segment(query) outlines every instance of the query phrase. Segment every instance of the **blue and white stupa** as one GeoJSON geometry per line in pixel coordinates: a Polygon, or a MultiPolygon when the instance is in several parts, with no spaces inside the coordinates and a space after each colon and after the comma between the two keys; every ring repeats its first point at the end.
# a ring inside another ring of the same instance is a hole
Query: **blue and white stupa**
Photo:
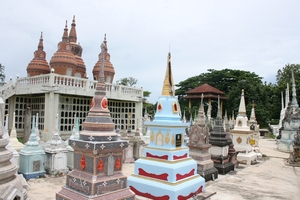
{"type": "Polygon", "coordinates": [[[181,121],[179,104],[177,99],[175,96],[174,83],[171,68],[171,56],[169,52],[168,57],[168,64],[162,91],[162,96],[159,97],[157,104],[157,109],[153,122],[145,122],[145,124],[150,130],[150,140],[149,145],[144,148],[143,156],[135,162],[134,173],[128,179],[128,187],[138,195],[148,198],[166,200],[188,199],[195,196],[203,191],[205,186],[205,181],[197,172],[197,163],[189,155],[189,148],[185,145],[184,140],[185,129],[189,126],[189,123],[184,123],[181,121]]]}
{"type": "Polygon", "coordinates": [[[45,172],[44,167],[45,152],[38,142],[35,130],[35,116],[33,116],[32,119],[32,127],[28,142],[25,145],[21,150],[20,153],[20,164],[19,173],[23,175],[25,179],[28,179],[37,178],[41,176],[44,176],[45,172]]]}

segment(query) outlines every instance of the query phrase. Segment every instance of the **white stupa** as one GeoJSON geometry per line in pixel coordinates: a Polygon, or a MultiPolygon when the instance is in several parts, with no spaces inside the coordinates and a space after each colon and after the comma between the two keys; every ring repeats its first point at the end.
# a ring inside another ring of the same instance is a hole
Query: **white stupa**
{"type": "Polygon", "coordinates": [[[23,145],[22,143],[18,141],[17,136],[17,134],[15,124],[15,111],[13,114],[13,120],[12,127],[10,135],[10,142],[12,146],[16,151],[20,152],[20,150],[24,147],[24,143],[23,145]]]}
{"type": "Polygon", "coordinates": [[[253,148],[250,143],[250,139],[254,133],[254,131],[250,129],[250,127],[248,124],[248,118],[246,114],[245,100],[244,97],[244,90],[242,90],[241,98],[239,108],[238,114],[236,118],[236,122],[233,130],[230,131],[232,135],[232,141],[234,145],[236,152],[239,152],[237,156],[237,160],[241,163],[247,162],[245,164],[250,165],[254,160],[255,162],[257,158],[257,154],[253,151],[253,148]]]}

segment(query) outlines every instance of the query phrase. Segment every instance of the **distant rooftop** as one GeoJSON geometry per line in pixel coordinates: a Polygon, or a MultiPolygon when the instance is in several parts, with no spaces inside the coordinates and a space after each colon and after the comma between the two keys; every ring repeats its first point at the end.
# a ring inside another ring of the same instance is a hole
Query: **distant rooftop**
{"type": "Polygon", "coordinates": [[[225,95],[225,93],[210,85],[206,83],[200,86],[190,90],[186,92],[187,96],[183,98],[189,99],[194,98],[199,98],[200,100],[202,93],[204,96],[204,98],[218,98],[218,94],[220,97],[220,99],[229,99],[223,95],[225,95]]]}

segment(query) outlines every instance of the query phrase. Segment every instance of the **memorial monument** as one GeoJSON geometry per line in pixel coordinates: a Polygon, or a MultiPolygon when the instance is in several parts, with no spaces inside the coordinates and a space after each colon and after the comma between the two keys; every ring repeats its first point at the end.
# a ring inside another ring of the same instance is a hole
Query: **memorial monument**
{"type": "Polygon", "coordinates": [[[134,174],[128,177],[128,185],[132,191],[141,196],[152,199],[168,199],[172,200],[183,199],[188,199],[196,196],[204,190],[205,185],[205,181],[197,172],[197,163],[189,155],[189,149],[184,143],[184,138],[185,130],[189,124],[181,121],[179,104],[175,94],[174,85],[171,68],[171,56],[169,52],[168,57],[168,64],[163,85],[162,94],[158,100],[156,113],[152,122],[145,122],[145,125],[149,128],[151,133],[149,146],[144,147],[143,156],[135,162],[134,170],[134,174]]]}
{"type": "Polygon", "coordinates": [[[9,160],[13,157],[13,153],[6,149],[5,147],[9,142],[9,140],[2,137],[4,133],[3,120],[4,122],[4,103],[1,97],[0,98],[0,199],[7,200],[26,200],[27,198],[27,184],[25,180],[22,175],[17,175],[18,168],[19,167],[9,160]]]}
{"type": "Polygon", "coordinates": [[[54,133],[49,141],[47,141],[44,147],[44,150],[46,154],[45,158],[45,162],[44,164],[46,173],[49,174],[53,175],[66,174],[69,170],[67,166],[67,158],[68,150],[67,146],[63,140],[61,138],[59,134],[58,125],[58,115],[57,113],[55,126],[54,131],[54,133]]]}
{"type": "Polygon", "coordinates": [[[241,98],[239,108],[238,114],[236,118],[236,122],[233,130],[230,131],[232,135],[232,141],[234,145],[236,152],[238,152],[237,157],[238,162],[241,163],[245,163],[249,165],[257,160],[257,154],[253,151],[253,147],[250,144],[250,139],[253,135],[254,131],[250,129],[247,115],[246,114],[246,109],[244,95],[244,90],[242,90],[241,98]]]}
{"type": "Polygon", "coordinates": [[[294,74],[292,70],[292,101],[288,103],[288,105],[286,109],[284,118],[282,121],[282,126],[279,130],[279,138],[281,138],[277,140],[277,148],[279,151],[288,152],[293,152],[293,145],[294,139],[297,133],[298,129],[300,125],[300,111],[296,96],[296,87],[295,83],[294,74]]]}
{"type": "MultiPolygon", "coordinates": [[[[79,139],[69,139],[69,144],[74,150],[74,169],[66,176],[66,184],[56,195],[56,200],[72,200],[76,199],[91,200],[115,200],[119,199],[134,200],[136,195],[127,187],[127,178],[122,172],[122,164],[123,151],[128,145],[128,141],[119,140],[116,132],[115,131],[115,125],[112,120],[108,106],[108,101],[106,95],[104,76],[104,63],[102,62],[100,70],[99,80],[97,82],[95,94],[93,98],[91,107],[85,121],[82,124],[84,130],[80,132],[79,139]]],[[[104,53],[107,49],[105,41],[101,46],[101,59],[104,59],[104,53]]]]}
{"type": "Polygon", "coordinates": [[[252,102],[252,106],[249,122],[250,130],[253,130],[254,132],[250,139],[250,143],[253,148],[254,146],[254,151],[257,153],[259,153],[259,138],[260,134],[259,129],[259,124],[257,122],[255,113],[254,102],[252,102]]]}
{"type": "Polygon", "coordinates": [[[24,146],[24,144],[22,144],[22,143],[18,141],[17,136],[17,134],[15,124],[15,112],[13,113],[13,117],[12,128],[10,134],[10,142],[12,146],[15,150],[19,152],[24,146]]]}
{"type": "Polygon", "coordinates": [[[45,172],[44,167],[45,156],[45,152],[38,142],[35,129],[35,116],[33,116],[32,121],[32,126],[31,133],[29,137],[28,141],[22,149],[21,148],[20,155],[20,164],[19,173],[23,175],[26,179],[38,178],[44,176],[45,172]]]}
{"type": "Polygon", "coordinates": [[[190,148],[190,155],[197,163],[197,173],[202,176],[205,180],[206,181],[214,180],[218,178],[218,170],[214,167],[214,163],[211,159],[211,155],[208,151],[208,150],[212,145],[208,143],[209,139],[209,127],[206,125],[205,120],[206,122],[206,117],[204,111],[203,99],[203,95],[202,93],[201,103],[199,109],[197,119],[196,117],[195,122],[191,127],[189,134],[189,141],[187,146],[190,148]]]}
{"type": "Polygon", "coordinates": [[[220,113],[220,109],[219,98],[218,99],[218,107],[217,116],[215,120],[215,124],[211,132],[210,133],[209,142],[212,146],[210,147],[209,152],[214,163],[214,167],[217,169],[219,174],[226,174],[229,172],[234,170],[234,166],[232,162],[230,161],[228,153],[229,151],[229,146],[231,142],[226,138],[226,132],[225,132],[220,113]]]}

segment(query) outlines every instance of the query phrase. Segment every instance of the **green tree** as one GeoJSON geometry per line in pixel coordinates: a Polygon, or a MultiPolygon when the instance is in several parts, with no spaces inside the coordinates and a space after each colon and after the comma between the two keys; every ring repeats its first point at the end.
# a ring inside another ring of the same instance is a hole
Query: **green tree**
{"type": "Polygon", "coordinates": [[[289,91],[290,97],[291,99],[292,95],[292,70],[294,74],[295,83],[296,87],[297,100],[299,103],[299,99],[298,97],[300,94],[300,64],[286,64],[283,68],[278,70],[277,73],[276,78],[278,89],[277,93],[283,91],[284,93],[287,87],[287,84],[289,84],[290,92],[289,91]]]}
{"type": "MultiPolygon", "coordinates": [[[[148,102],[147,101],[147,97],[150,97],[151,92],[146,90],[144,90],[143,93],[143,100],[142,98],[143,104],[143,116],[145,112],[147,109],[147,113],[151,116],[153,117],[154,115],[156,106],[155,105],[148,102]]],[[[122,78],[118,81],[117,82],[118,84],[132,87],[133,86],[137,84],[138,81],[139,80],[132,77],[127,77],[129,78],[122,78]]]]}
{"type": "MultiPolygon", "coordinates": [[[[255,105],[256,116],[258,123],[264,126],[270,121],[270,116],[273,116],[273,111],[270,102],[269,96],[264,96],[264,85],[262,82],[262,77],[260,77],[256,74],[248,71],[227,69],[220,70],[208,69],[208,72],[192,77],[180,82],[176,86],[179,88],[176,91],[181,106],[181,110],[189,111],[189,113],[186,112],[186,116],[188,119],[192,116],[194,116],[197,111],[200,104],[200,100],[192,100],[192,107],[190,110],[188,107],[188,100],[184,99],[185,93],[189,90],[199,86],[206,83],[224,92],[228,100],[223,102],[223,114],[226,109],[229,116],[234,111],[235,118],[238,111],[241,95],[242,89],[244,89],[246,107],[247,111],[247,115],[250,116],[252,105],[252,101],[254,101],[255,105]]],[[[215,117],[217,112],[217,102],[215,99],[212,103],[212,117],[215,117]]],[[[205,105],[206,112],[208,105],[205,105]]],[[[280,112],[275,114],[279,114],[280,112]]]]}
{"type": "Polygon", "coordinates": [[[5,73],[4,75],[5,66],[3,66],[0,62],[0,86],[2,86],[5,82],[5,73]]]}
{"type": "Polygon", "coordinates": [[[151,92],[147,91],[143,91],[143,97],[150,97],[151,92]]]}
{"type": "Polygon", "coordinates": [[[117,82],[121,85],[130,86],[131,87],[137,84],[138,81],[139,80],[132,77],[127,77],[129,78],[122,78],[117,82]]]}

